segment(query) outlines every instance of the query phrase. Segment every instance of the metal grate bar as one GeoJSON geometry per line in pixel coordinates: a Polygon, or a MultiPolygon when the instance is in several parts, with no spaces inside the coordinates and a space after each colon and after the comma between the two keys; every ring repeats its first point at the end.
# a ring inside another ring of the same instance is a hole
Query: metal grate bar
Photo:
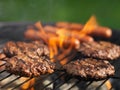
{"type": "Polygon", "coordinates": [[[6,83],[5,85],[1,86],[1,88],[5,88],[6,87],[12,83],[22,77],[19,77],[21,76],[17,77],[11,81],[6,83]]]}
{"type": "MultiPolygon", "coordinates": [[[[65,75],[65,73],[61,73],[63,74],[56,76],[58,77],[46,85],[42,88],[41,89],[43,90],[51,84],[52,84],[61,77],[65,75]]],[[[35,84],[30,86],[28,89],[29,89],[41,83],[43,80],[41,80],[35,83],[35,84]]],[[[45,78],[50,77],[54,74],[58,73],[60,71],[57,71],[47,76],[47,77],[45,78]]],[[[43,79],[44,79],[44,78],[43,77],[43,79]]]]}
{"type": "Polygon", "coordinates": [[[40,79],[40,81],[39,82],[35,82],[35,84],[30,86],[30,87],[27,88],[29,89],[35,86],[36,86],[40,83],[46,78],[52,75],[50,73],[50,75],[43,77],[45,78],[40,79]]]}
{"type": "Polygon", "coordinates": [[[11,76],[13,74],[8,74],[8,75],[4,77],[1,79],[0,80],[1,81],[11,76]]]}
{"type": "Polygon", "coordinates": [[[44,87],[42,88],[43,90],[50,85],[53,84],[59,79],[65,75],[65,73],[64,73],[60,75],[55,79],[44,87]]]}
{"type": "Polygon", "coordinates": [[[56,90],[66,83],[71,79],[71,77],[67,77],[67,79],[60,83],[56,86],[55,86],[54,90],[56,90]]]}
{"type": "Polygon", "coordinates": [[[11,89],[12,90],[16,90],[14,89],[18,88],[33,78],[30,78],[28,79],[16,86],[11,89]]]}
{"type": "Polygon", "coordinates": [[[0,71],[0,73],[2,73],[6,71],[7,70],[4,70],[0,71]]]}
{"type": "Polygon", "coordinates": [[[68,90],[70,90],[80,83],[82,81],[78,80],[79,81],[75,82],[76,83],[72,85],[68,90]]]}
{"type": "MultiPolygon", "coordinates": [[[[85,81],[84,84],[82,84],[85,90],[88,89],[86,88],[94,82],[92,81],[88,81],[88,84],[87,81],[85,81]]],[[[79,80],[76,82],[76,83],[71,86],[68,90],[72,90],[72,88],[73,88],[79,84],[83,82],[79,80]]]]}
{"type": "Polygon", "coordinates": [[[90,81],[87,85],[86,83],[86,87],[84,88],[86,88],[92,84],[93,82],[94,81],[90,81]]]}
{"type": "Polygon", "coordinates": [[[97,90],[101,89],[99,88],[109,79],[107,79],[103,81],[104,82],[100,84],[96,89],[97,90]]]}

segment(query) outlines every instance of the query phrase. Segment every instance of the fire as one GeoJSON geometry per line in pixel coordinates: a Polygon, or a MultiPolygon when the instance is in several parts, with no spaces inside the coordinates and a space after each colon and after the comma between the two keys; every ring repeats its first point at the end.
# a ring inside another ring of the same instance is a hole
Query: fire
{"type": "MultiPolygon", "coordinates": [[[[21,86],[21,90],[28,90],[29,89],[29,90],[34,90],[34,87],[31,87],[32,86],[34,85],[35,82],[35,78],[33,78],[21,86]],[[31,87],[31,88],[30,87],[31,87]]],[[[21,80],[27,80],[28,78],[21,78],[21,80]]]]}
{"type": "MultiPolygon", "coordinates": [[[[94,16],[92,16],[86,23],[85,25],[73,23],[60,22],[56,23],[56,26],[49,25],[43,26],[42,26],[41,22],[38,22],[34,24],[34,28],[33,26],[27,29],[27,31],[25,33],[25,37],[29,39],[36,40],[41,40],[48,45],[50,52],[50,57],[52,62],[57,62],[62,65],[63,65],[69,62],[72,57],[74,56],[75,52],[71,54],[70,53],[74,51],[80,47],[80,43],[84,42],[93,41],[94,41],[93,37],[92,36],[94,35],[103,37],[108,38],[112,35],[111,30],[111,29],[106,27],[102,27],[97,24],[96,17],[94,16]],[[66,58],[65,56],[69,56],[68,55],[70,56],[66,58]]],[[[27,83],[27,85],[23,86],[23,88],[30,85],[30,82],[34,83],[34,78],[33,80],[27,83]]],[[[34,90],[33,88],[32,90],[34,90]]]]}
{"type": "Polygon", "coordinates": [[[87,22],[83,28],[84,29],[80,30],[80,33],[90,34],[92,31],[96,29],[98,25],[96,19],[96,17],[95,16],[91,16],[91,17],[87,22]]]}
{"type": "MultiPolygon", "coordinates": [[[[40,22],[35,23],[34,27],[35,26],[38,30],[39,31],[35,31],[33,28],[33,30],[29,29],[27,30],[32,32],[30,33],[35,33],[33,34],[37,36],[35,37],[38,37],[42,39],[49,47],[50,51],[50,58],[52,58],[51,61],[55,62],[55,60],[53,60],[54,56],[58,55],[59,54],[59,50],[60,50],[64,53],[66,51],[71,51],[73,48],[76,49],[80,47],[80,43],[83,39],[84,42],[84,38],[88,36],[89,37],[88,33],[89,35],[92,31],[93,30],[97,27],[97,24],[95,16],[92,16],[85,25],[82,30],[71,30],[64,28],[57,28],[57,31],[55,28],[51,31],[53,31],[52,33],[50,32],[45,31],[44,27],[42,25],[40,22]]],[[[25,34],[27,37],[28,32],[26,32],[25,34]]],[[[92,38],[91,41],[93,40],[92,38]]]]}
{"type": "Polygon", "coordinates": [[[112,86],[110,80],[107,80],[105,83],[105,84],[107,88],[107,90],[111,90],[112,86]]]}
{"type": "MultiPolygon", "coordinates": [[[[97,23],[96,18],[95,16],[91,16],[91,17],[84,26],[80,24],[71,23],[73,24],[63,22],[61,23],[57,23],[56,26],[42,26],[41,22],[38,22],[34,24],[35,28],[28,28],[28,29],[25,34],[26,37],[30,39],[40,39],[44,41],[48,46],[50,50],[50,57],[52,62],[55,62],[54,57],[58,55],[59,55],[60,51],[66,55],[67,53],[64,52],[69,51],[69,54],[71,50],[72,52],[72,49],[78,49],[80,47],[80,43],[83,42],[93,41],[94,40],[92,36],[90,35],[95,32],[98,33],[96,32],[97,28],[99,30],[99,25],[97,23]],[[34,29],[37,28],[37,30],[34,29]]],[[[104,36],[108,34],[107,38],[108,37],[111,36],[110,29],[108,30],[106,30],[106,32],[105,32],[105,30],[101,34],[104,34],[104,36]],[[106,33],[107,32],[109,32],[110,33],[106,33]]],[[[100,28],[100,29],[104,29],[102,28],[104,27],[100,28]]],[[[97,31],[99,32],[101,31],[97,31]]]]}

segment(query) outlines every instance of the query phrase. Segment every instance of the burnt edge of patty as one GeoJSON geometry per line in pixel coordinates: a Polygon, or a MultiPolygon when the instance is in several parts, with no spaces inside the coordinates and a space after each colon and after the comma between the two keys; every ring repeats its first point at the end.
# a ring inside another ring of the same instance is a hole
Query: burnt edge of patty
{"type": "Polygon", "coordinates": [[[96,41],[92,42],[85,42],[81,43],[81,45],[79,49],[78,50],[78,54],[82,57],[92,58],[99,59],[111,60],[115,60],[120,57],[120,46],[119,46],[115,44],[110,43],[110,42],[101,41],[95,42],[96,41]]]}
{"type": "Polygon", "coordinates": [[[14,42],[10,41],[6,43],[4,48],[3,49],[3,54],[5,54],[6,58],[2,58],[6,61],[5,67],[6,71],[8,71],[10,73],[17,75],[28,77],[34,77],[42,75],[47,74],[54,72],[55,65],[50,60],[49,55],[49,51],[48,47],[44,44],[38,41],[28,42],[30,43],[22,42],[14,42]]]}
{"type": "Polygon", "coordinates": [[[113,67],[108,61],[104,60],[98,60],[90,58],[85,58],[87,59],[82,58],[84,59],[75,60],[77,61],[72,61],[64,66],[63,65],[63,69],[67,72],[68,75],[84,80],[102,80],[110,77],[114,75],[115,73],[114,65],[113,67]]]}

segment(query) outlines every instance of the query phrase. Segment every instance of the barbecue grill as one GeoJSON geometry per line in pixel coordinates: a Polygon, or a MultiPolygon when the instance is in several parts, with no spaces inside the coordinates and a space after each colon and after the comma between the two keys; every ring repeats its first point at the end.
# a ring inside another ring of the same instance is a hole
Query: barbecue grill
{"type": "MultiPolygon", "coordinates": [[[[32,83],[27,86],[27,90],[46,90],[108,90],[109,87],[105,84],[110,83],[111,85],[110,90],[116,90],[120,89],[120,61],[119,59],[111,62],[115,67],[115,71],[116,71],[114,76],[110,78],[106,78],[105,80],[99,81],[83,81],[77,78],[72,77],[68,75],[63,71],[55,71],[54,73],[47,75],[43,75],[39,77],[35,78],[26,78],[18,76],[12,75],[14,74],[7,73],[4,69],[5,62],[0,61],[0,90],[20,90],[22,86],[23,86],[27,85],[25,84],[35,79],[34,83],[32,83]],[[32,89],[33,88],[35,89],[32,89]]],[[[24,41],[25,39],[23,35],[23,34],[26,29],[27,25],[31,24],[33,23],[0,23],[0,48],[8,41],[12,40],[13,41],[24,41]]],[[[109,41],[116,44],[120,45],[120,41],[119,34],[120,36],[120,31],[114,30],[113,31],[113,36],[109,39],[101,39],[104,40],[109,41]]],[[[99,40],[99,38],[96,38],[96,40],[99,40]]]]}

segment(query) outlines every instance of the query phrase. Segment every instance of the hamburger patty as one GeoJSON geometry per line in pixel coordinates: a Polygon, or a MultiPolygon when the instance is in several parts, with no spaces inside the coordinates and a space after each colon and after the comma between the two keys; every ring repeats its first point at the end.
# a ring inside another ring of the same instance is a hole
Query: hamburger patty
{"type": "Polygon", "coordinates": [[[83,56],[86,57],[94,58],[99,59],[113,60],[118,58],[119,56],[120,58],[120,46],[113,44],[109,42],[101,41],[97,42],[85,42],[81,43],[81,45],[79,49],[78,50],[79,54],[83,57],[83,56]]]}
{"type": "Polygon", "coordinates": [[[82,79],[87,80],[101,80],[111,76],[114,75],[115,71],[114,68],[108,61],[104,60],[98,60],[90,58],[85,58],[87,59],[81,59],[74,61],[73,61],[69,63],[64,66],[63,65],[63,69],[65,69],[67,73],[73,76],[76,76],[82,79]]]}
{"type": "Polygon", "coordinates": [[[7,57],[3,59],[6,61],[5,67],[8,72],[18,75],[22,76],[31,77],[39,76],[43,74],[52,73],[54,68],[54,64],[50,61],[49,55],[49,51],[48,47],[40,42],[36,41],[30,43],[22,42],[15,42],[9,41],[11,42],[6,43],[5,47],[3,49],[3,54],[7,57]]]}

